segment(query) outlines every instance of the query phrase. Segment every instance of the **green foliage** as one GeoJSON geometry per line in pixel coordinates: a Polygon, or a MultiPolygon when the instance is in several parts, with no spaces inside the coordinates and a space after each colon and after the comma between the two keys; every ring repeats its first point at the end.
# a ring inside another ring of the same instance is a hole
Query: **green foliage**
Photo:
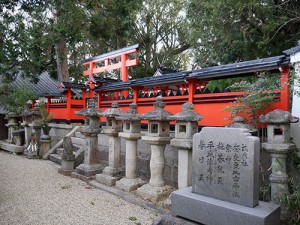
{"type": "Polygon", "coordinates": [[[131,221],[136,221],[138,219],[136,217],[132,216],[131,215],[128,219],[131,221]]]}
{"type": "Polygon", "coordinates": [[[252,0],[246,1],[224,0],[190,0],[187,15],[190,22],[190,29],[186,36],[195,49],[194,54],[197,64],[205,67],[220,62],[223,64],[254,59],[258,57],[264,57],[278,55],[284,50],[289,48],[297,43],[300,38],[300,27],[297,25],[300,20],[298,13],[300,9],[300,2],[287,0],[279,1],[263,0],[265,1],[252,0]]]}
{"type": "Polygon", "coordinates": [[[53,118],[54,114],[55,113],[48,113],[47,111],[45,102],[42,101],[37,104],[39,105],[42,119],[41,120],[41,127],[43,128],[48,127],[49,122],[51,122],[53,118]]]}
{"type": "Polygon", "coordinates": [[[242,96],[235,99],[237,100],[224,109],[226,111],[230,111],[230,115],[229,119],[232,119],[237,116],[241,116],[250,120],[249,122],[255,127],[258,128],[258,119],[260,115],[264,113],[267,108],[274,102],[277,100],[275,98],[276,94],[271,90],[276,90],[280,89],[279,76],[270,75],[265,73],[261,73],[256,80],[243,80],[230,86],[229,89],[232,91],[243,91],[247,92],[242,96]]]}
{"type": "Polygon", "coordinates": [[[30,100],[36,99],[37,96],[33,93],[33,91],[23,86],[14,90],[12,90],[8,84],[4,82],[4,83],[1,84],[0,91],[0,104],[4,106],[4,109],[9,112],[12,112],[17,114],[21,114],[27,101],[30,100]]]}

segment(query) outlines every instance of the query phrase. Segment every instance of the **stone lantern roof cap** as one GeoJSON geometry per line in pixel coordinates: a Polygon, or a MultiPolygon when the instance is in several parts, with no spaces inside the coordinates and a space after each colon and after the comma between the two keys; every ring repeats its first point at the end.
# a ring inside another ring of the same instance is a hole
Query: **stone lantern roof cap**
{"type": "Polygon", "coordinates": [[[260,122],[264,123],[277,124],[283,124],[296,123],[300,120],[298,119],[300,118],[292,116],[289,112],[281,110],[278,109],[268,113],[269,114],[259,116],[260,122]]]}
{"type": "Polygon", "coordinates": [[[36,102],[33,109],[32,108],[30,114],[33,115],[41,115],[40,107],[38,102],[36,102]]]}
{"type": "Polygon", "coordinates": [[[28,105],[26,104],[24,108],[24,110],[22,114],[20,114],[24,117],[30,116],[31,114],[30,110],[28,105]]]}
{"type": "Polygon", "coordinates": [[[256,129],[252,126],[246,122],[245,118],[241,117],[242,116],[238,116],[233,119],[233,122],[235,123],[227,125],[226,127],[231,128],[239,128],[248,129],[251,134],[252,132],[252,134],[256,132],[258,130],[256,129]]]}
{"type": "Polygon", "coordinates": [[[85,108],[79,111],[80,112],[75,112],[75,114],[81,116],[86,116],[84,117],[89,116],[94,117],[101,116],[103,112],[100,110],[96,108],[96,103],[95,99],[89,99],[88,101],[87,108],[85,108]]]}
{"type": "Polygon", "coordinates": [[[137,105],[135,103],[131,103],[129,106],[130,110],[129,108],[128,112],[121,115],[115,118],[119,120],[130,121],[140,121],[142,119],[140,114],[138,114],[137,109],[137,105]]]}
{"type": "Polygon", "coordinates": [[[106,109],[101,115],[101,116],[110,117],[118,117],[126,113],[125,111],[119,108],[118,109],[118,104],[117,102],[113,102],[111,105],[111,108],[106,109]]]}
{"type": "Polygon", "coordinates": [[[14,117],[16,117],[20,116],[13,112],[8,112],[7,114],[6,112],[5,119],[6,119],[14,117]]]}
{"type": "Polygon", "coordinates": [[[154,110],[148,112],[148,113],[141,115],[141,118],[146,120],[159,121],[170,121],[173,120],[169,117],[173,115],[173,114],[165,110],[164,111],[165,104],[163,101],[163,97],[159,96],[158,96],[153,104],[155,108],[154,110]]]}
{"type": "Polygon", "coordinates": [[[101,116],[102,113],[104,113],[100,110],[95,108],[85,108],[77,112],[75,112],[76,115],[83,116],[90,116],[92,117],[101,116]]]}
{"type": "Polygon", "coordinates": [[[203,117],[194,111],[194,105],[192,103],[188,102],[187,102],[182,105],[182,112],[180,112],[169,117],[173,120],[180,121],[184,121],[189,122],[202,120],[203,118],[203,117]]]}

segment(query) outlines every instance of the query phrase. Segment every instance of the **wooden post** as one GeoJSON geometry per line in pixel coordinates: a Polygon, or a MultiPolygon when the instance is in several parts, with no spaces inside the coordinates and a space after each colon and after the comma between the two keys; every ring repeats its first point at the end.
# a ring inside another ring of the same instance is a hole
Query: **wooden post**
{"type": "Polygon", "coordinates": [[[47,105],[46,109],[47,113],[50,113],[50,107],[51,97],[49,96],[47,96],[47,105]]]}
{"type": "Polygon", "coordinates": [[[71,120],[71,101],[72,93],[71,88],[68,88],[67,91],[67,121],[70,122],[71,120]]]}
{"type": "Polygon", "coordinates": [[[196,89],[196,85],[195,85],[197,81],[198,80],[189,80],[188,83],[188,93],[189,91],[188,96],[188,102],[193,103],[193,101],[196,89]]]}
{"type": "Polygon", "coordinates": [[[289,66],[282,66],[280,72],[281,70],[280,77],[281,88],[280,93],[280,98],[282,109],[282,110],[287,111],[289,111],[290,107],[290,95],[289,78],[289,66]]]}
{"type": "Polygon", "coordinates": [[[128,69],[126,65],[126,62],[128,58],[128,55],[126,54],[122,54],[121,57],[121,79],[124,83],[124,81],[128,81],[128,69]]]}
{"type": "Polygon", "coordinates": [[[82,94],[83,104],[83,108],[86,108],[87,95],[86,94],[86,89],[82,89],[82,94]]]}

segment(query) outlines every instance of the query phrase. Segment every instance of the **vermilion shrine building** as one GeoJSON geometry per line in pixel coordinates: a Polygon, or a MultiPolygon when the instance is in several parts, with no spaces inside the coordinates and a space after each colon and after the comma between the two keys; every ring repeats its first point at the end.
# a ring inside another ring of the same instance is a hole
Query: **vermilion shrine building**
{"type": "Polygon", "coordinates": [[[97,97],[98,101],[98,108],[104,110],[110,107],[113,101],[117,101],[121,109],[127,111],[131,102],[136,103],[138,112],[141,114],[145,113],[153,108],[153,103],[157,95],[163,95],[166,103],[166,110],[175,113],[180,112],[182,103],[189,102],[195,104],[195,111],[204,117],[199,123],[199,126],[223,126],[229,124],[224,118],[229,117],[229,112],[221,111],[238,97],[244,94],[244,92],[231,92],[228,90],[220,90],[216,89],[212,92],[205,88],[206,84],[211,80],[250,76],[257,76],[259,72],[267,72],[280,74],[280,80],[282,88],[276,91],[276,98],[279,100],[273,104],[269,110],[278,109],[289,111],[289,97],[290,93],[289,86],[290,58],[291,50],[286,50],[283,54],[278,56],[242,62],[181,72],[176,72],[150,77],[132,80],[129,80],[128,67],[137,65],[138,44],[128,47],[84,60],[83,65],[87,68],[83,73],[84,76],[88,76],[89,85],[62,82],[59,87],[65,91],[63,99],[51,93],[45,96],[48,100],[48,111],[54,113],[54,119],[58,121],[73,122],[83,121],[84,118],[73,113],[85,107],[87,98],[97,97]],[[108,71],[120,68],[121,74],[121,80],[116,80],[101,77],[102,72],[108,71]],[[82,95],[78,96],[73,91],[77,89],[81,90],[82,95]]]}

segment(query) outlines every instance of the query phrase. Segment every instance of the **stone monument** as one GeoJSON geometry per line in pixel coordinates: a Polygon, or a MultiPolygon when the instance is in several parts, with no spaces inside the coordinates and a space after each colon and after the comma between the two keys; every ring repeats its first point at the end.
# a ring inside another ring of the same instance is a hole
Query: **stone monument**
{"type": "Polygon", "coordinates": [[[119,120],[124,120],[123,131],[119,133],[119,137],[122,137],[126,139],[126,146],[125,169],[125,177],[120,180],[116,182],[116,187],[125,191],[129,192],[135,190],[139,187],[145,183],[141,178],[137,178],[137,141],[141,136],[140,132],[141,126],[141,118],[136,109],[138,107],[133,103],[129,105],[130,109],[129,109],[128,113],[122,115],[116,118],[119,120]]]}
{"type": "Polygon", "coordinates": [[[194,111],[194,104],[187,102],[182,105],[182,110],[183,111],[169,117],[176,121],[175,128],[175,138],[171,140],[170,144],[178,149],[178,188],[184,188],[192,185],[192,139],[194,134],[198,132],[198,121],[202,119],[200,115],[194,111]]]}
{"type": "Polygon", "coordinates": [[[26,157],[29,158],[37,158],[38,154],[39,156],[40,146],[41,128],[41,124],[42,118],[40,108],[38,102],[37,102],[34,107],[31,111],[32,121],[32,125],[31,123],[32,128],[31,141],[28,147],[26,153],[27,151],[26,157]]]}
{"type": "Polygon", "coordinates": [[[258,137],[251,136],[247,129],[231,128],[204,127],[200,133],[194,135],[193,140],[193,168],[192,187],[180,189],[172,193],[172,215],[182,217],[200,223],[210,225],[230,224],[231,225],[251,225],[255,224],[268,225],[276,225],[280,224],[280,206],[271,203],[259,202],[258,198],[259,194],[259,158],[260,142],[258,137]]]}
{"type": "MultiPolygon", "coordinates": [[[[267,124],[267,142],[262,144],[262,147],[271,153],[272,162],[271,166],[272,170],[272,173],[270,177],[271,189],[271,199],[273,202],[280,203],[280,200],[284,198],[287,195],[289,195],[288,184],[288,176],[286,172],[286,160],[288,152],[294,150],[296,146],[292,143],[290,143],[290,124],[299,122],[299,117],[294,117],[288,112],[280,110],[275,110],[267,114],[260,116],[260,121],[267,124]]],[[[285,218],[287,213],[284,211],[287,209],[282,207],[282,218],[285,218]]]]}
{"type": "Polygon", "coordinates": [[[72,143],[71,137],[64,137],[63,142],[63,151],[61,155],[61,168],[57,171],[60,173],[69,177],[74,170],[74,166],[75,156],[73,152],[74,152],[75,148],[72,143]]]}
{"type": "MultiPolygon", "coordinates": [[[[23,121],[20,125],[24,127],[25,135],[25,142],[24,149],[27,149],[30,143],[31,138],[32,128],[30,126],[31,122],[32,124],[32,119],[28,105],[26,103],[24,112],[22,114],[23,121]]],[[[26,152],[23,153],[26,155],[26,152]]]]}
{"type": "Polygon", "coordinates": [[[169,137],[170,129],[170,124],[169,124],[171,113],[165,110],[164,111],[165,104],[163,101],[163,97],[159,96],[153,104],[155,109],[141,116],[141,118],[148,121],[148,132],[146,136],[142,136],[142,140],[149,144],[151,148],[150,171],[151,175],[149,183],[144,185],[137,189],[137,194],[143,198],[156,202],[162,200],[170,194],[172,190],[171,186],[166,185],[163,174],[165,165],[164,152],[166,144],[170,143],[171,138],[169,137]]]}
{"type": "Polygon", "coordinates": [[[85,137],[84,163],[76,167],[76,171],[71,174],[72,177],[75,177],[86,181],[92,179],[92,177],[102,171],[102,166],[97,162],[99,152],[98,147],[98,135],[101,131],[100,127],[99,118],[102,114],[102,112],[96,108],[96,103],[95,99],[88,99],[87,108],[83,109],[79,112],[75,112],[76,115],[85,116],[85,126],[81,127],[80,131],[85,137]]]}
{"type": "Polygon", "coordinates": [[[103,129],[102,133],[108,135],[109,139],[109,166],[105,167],[102,174],[96,174],[96,181],[100,183],[104,184],[108,186],[114,186],[116,182],[120,177],[121,173],[125,170],[120,166],[121,152],[121,141],[119,136],[118,138],[118,134],[122,129],[122,122],[115,118],[118,117],[126,113],[118,107],[118,102],[113,102],[110,108],[104,111],[102,115],[106,117],[107,121],[106,125],[103,129]]]}
{"type": "Polygon", "coordinates": [[[7,142],[9,143],[13,143],[13,136],[12,134],[14,130],[15,132],[17,125],[18,127],[18,123],[17,120],[19,116],[17,114],[13,113],[8,113],[4,116],[6,117],[4,118],[8,120],[7,124],[4,125],[8,127],[8,137],[7,142]]]}

